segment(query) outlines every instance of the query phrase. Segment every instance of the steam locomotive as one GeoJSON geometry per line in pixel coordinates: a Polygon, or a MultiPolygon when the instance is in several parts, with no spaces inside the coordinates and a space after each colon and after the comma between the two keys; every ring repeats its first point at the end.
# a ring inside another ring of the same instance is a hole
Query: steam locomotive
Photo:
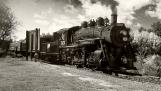
{"type": "Polygon", "coordinates": [[[53,33],[53,35],[52,36],[44,37],[40,37],[40,29],[38,29],[31,31],[27,31],[26,34],[26,43],[22,49],[22,51],[24,47],[26,51],[25,57],[26,56],[27,60],[28,58],[29,53],[31,57],[34,57],[35,55],[39,55],[39,58],[47,61],[52,63],[63,64],[68,64],[75,65],[78,67],[87,67],[96,70],[101,70],[105,72],[111,73],[112,72],[117,72],[126,73],[132,70],[134,70],[130,72],[136,72],[136,68],[134,67],[134,63],[136,60],[135,55],[131,46],[130,41],[131,41],[129,31],[130,33],[130,29],[126,27],[124,23],[117,23],[117,14],[112,14],[111,17],[111,22],[110,24],[108,18],[104,19],[100,17],[96,20],[96,23],[93,19],[88,22],[83,22],[80,26],[76,26],[69,28],[65,28],[53,33]]]}

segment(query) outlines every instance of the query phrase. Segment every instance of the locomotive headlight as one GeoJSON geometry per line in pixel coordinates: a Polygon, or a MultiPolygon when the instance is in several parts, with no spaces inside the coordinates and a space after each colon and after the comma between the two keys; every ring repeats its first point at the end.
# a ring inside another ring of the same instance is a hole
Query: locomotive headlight
{"type": "Polygon", "coordinates": [[[121,30],[120,33],[121,34],[125,36],[127,35],[127,31],[123,30],[121,30]]]}
{"type": "Polygon", "coordinates": [[[127,37],[123,37],[123,41],[126,41],[124,42],[128,41],[128,38],[127,37]]]}

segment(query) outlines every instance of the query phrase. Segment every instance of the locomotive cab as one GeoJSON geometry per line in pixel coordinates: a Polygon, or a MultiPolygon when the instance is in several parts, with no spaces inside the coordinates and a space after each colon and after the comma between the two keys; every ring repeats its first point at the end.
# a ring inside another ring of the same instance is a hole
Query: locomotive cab
{"type": "Polygon", "coordinates": [[[48,59],[45,59],[52,63],[55,63],[60,64],[61,62],[60,63],[60,58],[59,47],[58,42],[54,41],[56,42],[51,42],[47,43],[47,47],[46,45],[47,48],[46,53],[46,58],[48,59]]]}

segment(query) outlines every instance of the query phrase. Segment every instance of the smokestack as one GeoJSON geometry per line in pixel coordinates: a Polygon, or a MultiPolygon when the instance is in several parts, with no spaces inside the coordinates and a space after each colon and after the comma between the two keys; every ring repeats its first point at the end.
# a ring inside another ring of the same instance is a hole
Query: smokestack
{"type": "Polygon", "coordinates": [[[111,25],[113,25],[117,23],[117,14],[111,14],[111,25]]]}
{"type": "Polygon", "coordinates": [[[112,13],[111,16],[111,25],[113,25],[117,23],[117,7],[115,6],[111,6],[112,13]]]}

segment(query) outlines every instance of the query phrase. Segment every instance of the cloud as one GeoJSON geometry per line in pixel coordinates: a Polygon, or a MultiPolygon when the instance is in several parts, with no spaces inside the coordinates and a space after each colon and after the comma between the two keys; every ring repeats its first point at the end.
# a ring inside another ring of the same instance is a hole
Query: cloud
{"type": "Polygon", "coordinates": [[[77,16],[80,21],[87,21],[87,20],[86,16],[80,14],[77,16]]]}
{"type": "Polygon", "coordinates": [[[108,8],[105,4],[104,6],[100,1],[95,2],[97,3],[92,3],[91,0],[80,0],[82,4],[82,8],[84,12],[84,14],[79,14],[78,16],[80,19],[81,21],[83,18],[88,20],[91,19],[95,19],[99,17],[109,17],[111,13],[110,7],[108,5],[108,8]]]}
{"type": "Polygon", "coordinates": [[[158,14],[160,14],[155,11],[151,11],[147,10],[146,12],[145,10],[145,14],[150,16],[153,17],[158,17],[160,20],[161,18],[158,14]]]}
{"type": "Polygon", "coordinates": [[[135,19],[134,15],[136,10],[137,10],[147,5],[151,4],[151,0],[115,0],[119,3],[118,8],[118,13],[119,17],[118,20],[119,22],[123,22],[128,23],[126,24],[131,26],[133,23],[134,18],[135,19]]]}
{"type": "Polygon", "coordinates": [[[39,14],[34,14],[34,18],[44,19],[47,18],[39,14]]]}
{"type": "Polygon", "coordinates": [[[157,0],[155,0],[157,1],[152,3],[157,7],[150,7],[147,11],[146,9],[145,14],[150,16],[153,17],[158,17],[156,18],[161,19],[161,1],[157,0]],[[153,9],[154,8],[156,9],[153,9]]]}
{"type": "Polygon", "coordinates": [[[39,19],[35,20],[35,21],[37,24],[45,26],[49,24],[50,23],[46,20],[37,20],[39,19]]]}
{"type": "Polygon", "coordinates": [[[152,3],[152,0],[115,0],[120,3],[119,4],[120,8],[126,10],[124,11],[131,10],[136,10],[142,8],[142,7],[152,3]],[[123,8],[123,6],[124,6],[124,7],[123,8]]]}
{"type": "Polygon", "coordinates": [[[79,12],[78,9],[77,10],[74,6],[70,5],[66,5],[64,8],[66,13],[74,14],[79,12]]]}
{"type": "Polygon", "coordinates": [[[47,10],[41,11],[40,13],[36,13],[32,16],[35,18],[41,19],[45,19],[48,18],[48,14],[49,16],[52,12],[53,14],[53,12],[52,8],[48,8],[47,10]]]}
{"type": "Polygon", "coordinates": [[[82,3],[78,0],[69,0],[70,5],[71,5],[77,8],[80,7],[81,7],[82,3]]]}
{"type": "Polygon", "coordinates": [[[48,10],[42,11],[40,13],[36,13],[32,16],[35,18],[35,23],[39,24],[40,25],[45,26],[49,25],[49,21],[50,23],[49,19],[48,19],[50,14],[52,14],[52,12],[53,12],[51,8],[46,9],[48,10]]]}
{"type": "Polygon", "coordinates": [[[59,16],[59,18],[53,18],[52,21],[51,25],[49,26],[48,31],[53,31],[51,32],[57,31],[63,28],[68,28],[74,26],[78,26],[80,23],[81,22],[77,19],[71,18],[73,17],[68,17],[64,15],[60,15],[62,16],[59,16]]]}

